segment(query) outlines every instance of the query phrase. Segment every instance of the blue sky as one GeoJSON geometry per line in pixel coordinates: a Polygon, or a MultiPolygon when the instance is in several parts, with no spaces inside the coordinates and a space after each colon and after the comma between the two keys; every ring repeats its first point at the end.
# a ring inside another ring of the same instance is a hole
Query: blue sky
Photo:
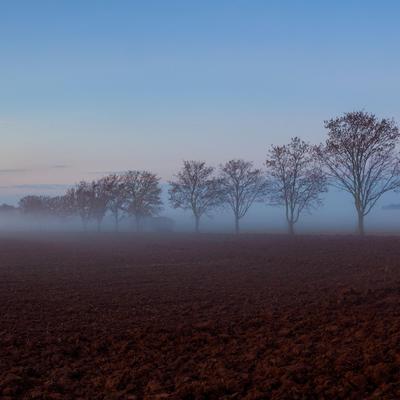
{"type": "Polygon", "coordinates": [[[232,158],[241,157],[262,165],[268,146],[273,143],[283,143],[296,134],[311,142],[324,140],[323,120],[344,112],[360,108],[400,121],[399,95],[400,91],[400,2],[396,1],[156,1],[40,1],[0,0],[0,130],[2,141],[0,148],[0,201],[35,189],[51,193],[79,180],[96,178],[103,173],[128,169],[150,169],[169,180],[183,159],[203,159],[215,165],[232,158]]]}

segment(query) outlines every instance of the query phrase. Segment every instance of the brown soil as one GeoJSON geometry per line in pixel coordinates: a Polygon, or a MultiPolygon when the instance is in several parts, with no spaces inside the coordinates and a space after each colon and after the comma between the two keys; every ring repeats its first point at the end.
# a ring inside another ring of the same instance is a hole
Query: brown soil
{"type": "Polygon", "coordinates": [[[169,237],[101,234],[90,236],[59,235],[8,239],[0,239],[0,399],[269,399],[400,399],[400,238],[382,237],[360,238],[348,236],[304,237],[290,238],[284,236],[244,235],[239,238],[221,235],[173,235],[169,237]]]}

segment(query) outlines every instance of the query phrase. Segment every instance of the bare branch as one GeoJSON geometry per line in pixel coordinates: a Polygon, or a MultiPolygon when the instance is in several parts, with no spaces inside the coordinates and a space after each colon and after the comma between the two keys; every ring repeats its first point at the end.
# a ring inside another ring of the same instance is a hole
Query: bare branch
{"type": "Polygon", "coordinates": [[[399,131],[393,120],[384,119],[378,120],[375,115],[360,111],[348,113],[325,122],[325,126],[328,130],[328,138],[325,144],[318,147],[317,152],[320,159],[325,165],[330,182],[334,186],[351,194],[353,198],[359,221],[359,233],[364,234],[364,216],[369,213],[383,194],[400,187],[400,165],[396,148],[399,141],[399,131]]]}
{"type": "Polygon", "coordinates": [[[239,232],[239,220],[245,216],[252,204],[256,201],[261,201],[265,198],[267,187],[266,181],[260,169],[253,169],[253,163],[240,160],[231,160],[220,166],[220,176],[223,199],[230,207],[234,213],[236,234],[239,232]]]}
{"type": "Polygon", "coordinates": [[[203,161],[184,161],[182,168],[175,177],[175,180],[170,182],[169,199],[173,208],[181,208],[185,210],[191,210],[195,218],[195,230],[198,231],[200,218],[205,214],[222,203],[222,198],[220,180],[212,176],[215,168],[207,166],[203,161]]]}
{"type": "Polygon", "coordinates": [[[318,161],[313,147],[295,136],[289,144],[281,146],[272,146],[269,152],[266,162],[269,187],[268,189],[270,202],[274,205],[283,205],[285,208],[285,213],[289,228],[289,232],[293,233],[294,224],[297,222],[301,214],[304,210],[310,211],[314,208],[322,204],[320,194],[326,191],[326,186],[327,180],[318,161]]]}

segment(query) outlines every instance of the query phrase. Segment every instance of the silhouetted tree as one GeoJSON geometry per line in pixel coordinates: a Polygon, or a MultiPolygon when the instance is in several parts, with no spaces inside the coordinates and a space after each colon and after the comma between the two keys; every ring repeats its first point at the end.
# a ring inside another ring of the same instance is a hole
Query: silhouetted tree
{"type": "Polygon", "coordinates": [[[109,182],[103,178],[96,181],[89,182],[83,181],[79,182],[76,186],[68,191],[66,196],[71,206],[80,217],[86,231],[89,220],[95,220],[97,223],[97,230],[100,231],[102,221],[107,211],[109,196],[108,187],[109,189],[109,182]]]}
{"type": "Polygon", "coordinates": [[[239,222],[245,215],[251,206],[255,201],[261,201],[265,199],[267,184],[262,172],[260,169],[254,169],[252,163],[239,159],[237,160],[231,160],[220,166],[221,187],[224,201],[230,206],[234,214],[235,224],[235,232],[239,234],[239,222]]]}
{"type": "Polygon", "coordinates": [[[46,217],[51,216],[51,196],[33,195],[29,195],[20,199],[18,206],[20,212],[26,216],[32,221],[39,224],[39,228],[42,229],[45,227],[42,223],[46,217]]]}
{"type": "Polygon", "coordinates": [[[128,171],[122,176],[124,188],[126,195],[125,210],[127,213],[135,218],[137,232],[142,229],[141,223],[143,218],[157,215],[161,209],[162,202],[160,197],[162,191],[159,183],[160,179],[153,173],[146,171],[128,171]]]}
{"type": "Polygon", "coordinates": [[[361,111],[347,113],[325,122],[325,127],[328,131],[328,137],[325,144],[318,147],[318,155],[325,165],[332,185],[351,194],[353,198],[358,217],[358,231],[360,235],[364,235],[364,218],[371,210],[383,194],[399,187],[400,183],[399,175],[400,169],[399,159],[396,147],[399,142],[399,130],[393,120],[385,119],[378,119],[375,115],[361,111]]]}
{"type": "Polygon", "coordinates": [[[284,205],[289,234],[294,234],[294,226],[299,219],[301,213],[305,210],[311,211],[311,209],[321,205],[320,194],[326,191],[326,178],[320,165],[316,157],[313,147],[295,136],[289,144],[280,146],[271,146],[266,162],[267,172],[267,177],[269,186],[268,190],[271,203],[272,205],[284,205]]]}
{"type": "Polygon", "coordinates": [[[115,223],[115,231],[119,231],[119,223],[125,215],[123,214],[127,199],[128,193],[126,189],[125,180],[123,176],[116,174],[111,174],[103,178],[104,185],[107,189],[108,199],[108,208],[113,216],[115,223]]]}
{"type": "Polygon", "coordinates": [[[66,195],[68,199],[70,206],[81,219],[85,230],[87,230],[87,226],[89,222],[92,217],[93,197],[93,187],[90,183],[85,181],[81,181],[74,187],[68,190],[66,195]]]}
{"type": "Polygon", "coordinates": [[[48,198],[47,206],[49,215],[59,218],[64,219],[73,215],[75,210],[73,208],[70,203],[67,195],[61,195],[57,196],[48,198]]]}
{"type": "Polygon", "coordinates": [[[91,217],[96,220],[97,224],[97,230],[100,231],[101,229],[101,224],[107,212],[111,194],[110,192],[112,185],[112,181],[107,178],[102,178],[98,180],[91,182],[92,198],[91,213],[91,217]]]}
{"type": "Polygon", "coordinates": [[[221,205],[223,198],[221,190],[220,180],[212,176],[215,168],[206,165],[205,162],[197,161],[184,161],[183,167],[175,177],[176,179],[170,182],[169,197],[170,202],[173,208],[181,208],[185,210],[191,210],[195,218],[195,232],[199,231],[200,218],[209,211],[217,206],[221,205]]]}
{"type": "Polygon", "coordinates": [[[20,211],[24,214],[28,214],[38,216],[43,216],[49,214],[50,208],[50,202],[51,198],[48,196],[29,195],[20,199],[18,204],[20,211]]]}

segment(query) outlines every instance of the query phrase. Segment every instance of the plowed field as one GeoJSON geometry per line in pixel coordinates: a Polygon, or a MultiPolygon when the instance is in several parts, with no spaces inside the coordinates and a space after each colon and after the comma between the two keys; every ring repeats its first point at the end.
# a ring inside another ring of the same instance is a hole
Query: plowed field
{"type": "Polygon", "coordinates": [[[43,235],[0,239],[0,398],[5,399],[280,399],[400,399],[400,237],[304,236],[297,237],[258,235],[172,235],[168,236],[121,234],[77,235],[43,235]]]}

